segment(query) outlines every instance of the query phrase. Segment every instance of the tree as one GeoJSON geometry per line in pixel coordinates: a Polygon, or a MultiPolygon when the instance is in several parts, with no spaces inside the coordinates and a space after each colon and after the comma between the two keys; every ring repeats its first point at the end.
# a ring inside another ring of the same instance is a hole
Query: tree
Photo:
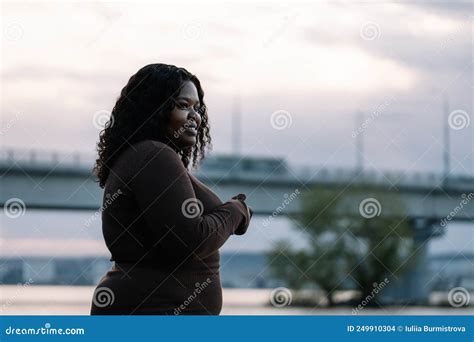
{"type": "Polygon", "coordinates": [[[300,250],[293,249],[289,243],[281,241],[268,253],[271,263],[271,271],[276,278],[286,281],[289,287],[300,290],[305,284],[316,285],[325,291],[329,305],[334,305],[334,292],[343,288],[349,283],[354,283],[359,290],[362,299],[370,295],[371,303],[375,305],[373,291],[375,285],[405,271],[409,263],[405,260],[413,250],[413,233],[408,220],[404,214],[404,206],[397,192],[366,185],[358,185],[345,188],[328,188],[316,187],[302,195],[300,215],[292,215],[297,230],[303,231],[307,242],[307,247],[300,250]]]}

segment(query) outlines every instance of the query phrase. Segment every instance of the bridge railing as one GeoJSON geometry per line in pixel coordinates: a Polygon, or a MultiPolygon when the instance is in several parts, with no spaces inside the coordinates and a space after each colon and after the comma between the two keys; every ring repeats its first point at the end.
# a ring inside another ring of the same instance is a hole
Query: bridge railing
{"type": "Polygon", "coordinates": [[[87,153],[75,151],[70,152],[64,151],[52,151],[11,148],[4,149],[0,149],[0,165],[14,165],[26,167],[36,167],[43,166],[56,167],[60,166],[86,168],[87,167],[92,167],[95,161],[95,157],[94,153],[87,153]]]}
{"type": "MultiPolygon", "coordinates": [[[[225,163],[219,162],[220,155],[212,155],[207,158],[208,162],[206,167],[206,161],[197,172],[198,177],[200,173],[207,177],[236,177],[242,180],[263,179],[271,181],[310,183],[345,183],[354,182],[386,185],[390,187],[407,186],[413,188],[425,188],[448,187],[467,192],[474,192],[474,177],[470,175],[451,175],[448,179],[444,179],[443,175],[439,173],[423,173],[417,172],[366,170],[361,173],[357,169],[310,166],[291,166],[282,158],[274,160],[267,158],[230,156],[225,158],[225,163]],[[275,165],[279,165],[277,172],[271,172],[275,165]],[[252,163],[256,165],[252,169],[252,163]],[[241,163],[244,167],[239,167],[241,163]]],[[[6,148],[0,150],[0,166],[7,168],[15,166],[25,168],[70,169],[92,170],[96,157],[95,153],[35,150],[6,148]]]]}
{"type": "Polygon", "coordinates": [[[421,173],[415,172],[409,173],[401,171],[390,171],[366,170],[362,172],[356,169],[330,168],[316,168],[303,167],[297,171],[299,176],[305,179],[311,178],[318,181],[335,182],[352,180],[357,179],[362,182],[377,183],[386,183],[395,185],[400,183],[405,184],[413,184],[426,185],[441,184],[443,180],[442,175],[434,173],[421,173]]]}

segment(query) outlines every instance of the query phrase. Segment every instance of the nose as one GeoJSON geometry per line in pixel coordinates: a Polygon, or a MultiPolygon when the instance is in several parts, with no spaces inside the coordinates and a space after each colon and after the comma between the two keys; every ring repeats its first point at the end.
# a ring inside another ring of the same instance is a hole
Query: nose
{"type": "Polygon", "coordinates": [[[190,112],[189,110],[188,120],[193,119],[196,123],[196,124],[199,128],[201,121],[201,117],[199,113],[197,113],[193,108],[190,112]]]}

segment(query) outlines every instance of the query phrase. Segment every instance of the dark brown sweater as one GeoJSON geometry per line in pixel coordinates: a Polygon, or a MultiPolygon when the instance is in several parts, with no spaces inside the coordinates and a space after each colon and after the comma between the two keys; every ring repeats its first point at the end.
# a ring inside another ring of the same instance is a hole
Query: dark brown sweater
{"type": "Polygon", "coordinates": [[[216,194],[189,172],[184,166],[178,154],[169,146],[159,141],[147,140],[135,144],[122,152],[113,165],[105,186],[102,210],[102,226],[105,242],[111,254],[111,260],[116,263],[101,279],[94,292],[91,314],[165,314],[169,315],[188,314],[219,314],[222,306],[222,291],[219,272],[220,260],[219,249],[233,233],[244,234],[251,220],[246,204],[236,199],[231,199],[223,203],[216,194]]]}

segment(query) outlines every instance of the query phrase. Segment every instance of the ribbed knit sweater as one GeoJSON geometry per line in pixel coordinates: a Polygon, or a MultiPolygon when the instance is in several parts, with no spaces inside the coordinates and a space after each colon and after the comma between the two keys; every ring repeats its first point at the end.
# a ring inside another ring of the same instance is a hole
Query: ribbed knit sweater
{"type": "Polygon", "coordinates": [[[92,315],[119,314],[145,314],[178,315],[184,314],[205,315],[218,315],[222,307],[222,291],[219,272],[220,262],[219,249],[232,234],[245,234],[251,218],[244,201],[231,199],[223,203],[215,193],[186,169],[177,152],[163,142],[152,140],[146,140],[135,144],[123,151],[113,164],[105,185],[102,210],[102,232],[114,265],[101,279],[94,292],[91,309],[92,315]]]}

